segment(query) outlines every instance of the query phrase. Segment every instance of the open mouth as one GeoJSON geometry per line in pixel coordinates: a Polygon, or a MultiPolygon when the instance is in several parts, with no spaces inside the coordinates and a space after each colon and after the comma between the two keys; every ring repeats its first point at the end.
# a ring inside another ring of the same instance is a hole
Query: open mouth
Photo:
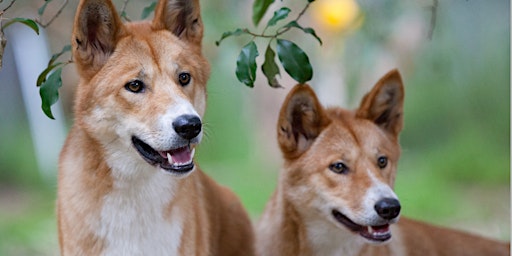
{"type": "Polygon", "coordinates": [[[134,136],[132,140],[134,146],[142,157],[151,165],[157,165],[164,170],[170,172],[174,173],[183,174],[190,172],[194,168],[193,157],[196,149],[191,149],[190,145],[164,151],[158,151],[154,149],[150,146],[141,140],[134,136]]]}
{"type": "Polygon", "coordinates": [[[332,214],[336,220],[345,226],[352,231],[369,240],[375,242],[385,242],[391,238],[391,232],[389,228],[389,224],[382,225],[378,226],[364,226],[357,224],[341,213],[336,210],[332,210],[332,214]]]}

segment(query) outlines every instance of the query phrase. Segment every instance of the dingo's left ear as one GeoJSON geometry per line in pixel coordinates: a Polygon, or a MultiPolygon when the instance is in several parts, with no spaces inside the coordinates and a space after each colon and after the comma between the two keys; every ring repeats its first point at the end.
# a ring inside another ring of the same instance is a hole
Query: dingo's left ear
{"type": "Polygon", "coordinates": [[[277,126],[278,136],[278,142],[284,157],[287,159],[293,159],[299,156],[308,149],[314,140],[329,123],[330,121],[326,115],[313,90],[307,85],[296,85],[289,93],[284,102],[281,108],[277,126]]]}
{"type": "Polygon", "coordinates": [[[201,18],[199,0],[160,0],[155,9],[155,16],[153,20],[153,28],[158,30],[161,29],[166,29],[170,31],[179,38],[192,44],[192,45],[201,47],[201,43],[203,35],[203,24],[201,18]]]}
{"type": "Polygon", "coordinates": [[[400,75],[397,70],[392,70],[379,80],[370,92],[364,97],[356,114],[357,118],[364,118],[370,120],[395,137],[397,137],[403,126],[403,112],[404,92],[403,83],[400,75]]]}

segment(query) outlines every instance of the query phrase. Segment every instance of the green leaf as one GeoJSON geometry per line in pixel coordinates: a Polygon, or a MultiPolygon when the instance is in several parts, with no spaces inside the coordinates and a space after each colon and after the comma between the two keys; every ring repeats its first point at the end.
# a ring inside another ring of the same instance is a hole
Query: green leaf
{"type": "Polygon", "coordinates": [[[65,45],[60,52],[53,55],[52,56],[48,64],[48,66],[52,66],[55,61],[62,55],[67,52],[70,52],[71,50],[71,45],[65,45]]]}
{"type": "Polygon", "coordinates": [[[237,62],[236,71],[236,75],[239,81],[245,84],[250,87],[254,87],[254,82],[256,78],[256,69],[257,67],[255,58],[259,55],[256,44],[252,41],[244,46],[241,51],[238,57],[237,62]]]}
{"type": "Polygon", "coordinates": [[[247,33],[247,31],[248,30],[239,28],[233,31],[224,32],[219,40],[215,42],[216,46],[219,46],[222,41],[226,38],[232,36],[238,36],[242,34],[247,33]]]}
{"type": "Polygon", "coordinates": [[[53,65],[49,65],[46,69],[41,72],[37,79],[36,85],[39,87],[40,86],[45,82],[46,82],[48,74],[49,73],[56,68],[65,63],[60,62],[53,65]]]}
{"type": "Polygon", "coordinates": [[[152,2],[150,5],[144,8],[141,15],[141,19],[146,19],[153,11],[154,13],[155,8],[157,3],[156,2],[152,2]]]}
{"type": "Polygon", "coordinates": [[[321,45],[323,44],[322,40],[318,36],[315,31],[314,29],[307,27],[309,28],[305,28],[301,26],[295,21],[296,20],[292,21],[283,27],[284,28],[292,27],[297,28],[308,34],[309,34],[316,38],[320,44],[321,45]]]}
{"type": "Polygon", "coordinates": [[[44,113],[51,119],[55,119],[53,115],[51,110],[51,106],[56,103],[59,97],[58,91],[62,84],[61,76],[62,68],[57,68],[40,87],[40,94],[42,101],[42,105],[41,107],[44,113]]]}
{"type": "Polygon", "coordinates": [[[265,55],[265,59],[263,64],[261,68],[263,73],[266,77],[268,81],[268,83],[271,87],[276,88],[282,87],[278,82],[276,78],[277,75],[280,75],[279,67],[277,65],[275,61],[275,53],[269,44],[266,50],[265,55]]]}
{"type": "Polygon", "coordinates": [[[290,12],[291,11],[290,9],[286,7],[282,7],[282,8],[274,12],[274,14],[272,18],[268,21],[267,26],[268,27],[273,26],[279,21],[286,18],[290,12]]]}
{"type": "Polygon", "coordinates": [[[4,26],[0,29],[4,29],[11,25],[15,23],[21,23],[29,27],[36,32],[37,35],[39,35],[39,28],[37,24],[34,20],[30,19],[22,18],[14,18],[5,23],[4,26]]]}
{"type": "Polygon", "coordinates": [[[252,19],[255,26],[259,26],[258,25],[262,18],[265,14],[268,9],[268,7],[275,1],[273,0],[255,0],[254,4],[253,5],[253,14],[252,19]]]}
{"type": "Polygon", "coordinates": [[[277,51],[279,59],[285,70],[293,79],[300,83],[304,83],[312,79],[313,71],[308,57],[302,49],[292,42],[287,40],[281,39],[277,39],[277,51]]]}
{"type": "Polygon", "coordinates": [[[38,14],[39,16],[43,15],[45,10],[47,6],[52,0],[46,0],[44,4],[38,9],[38,14]]]}

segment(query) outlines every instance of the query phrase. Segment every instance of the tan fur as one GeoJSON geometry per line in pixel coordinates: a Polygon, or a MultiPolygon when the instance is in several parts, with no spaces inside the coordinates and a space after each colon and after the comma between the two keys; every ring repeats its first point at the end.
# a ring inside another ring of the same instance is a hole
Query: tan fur
{"type": "Polygon", "coordinates": [[[385,255],[447,255],[509,255],[510,244],[491,240],[459,231],[434,226],[402,217],[395,225],[398,216],[385,222],[381,219],[375,217],[373,200],[379,200],[379,197],[396,197],[392,191],[400,152],[398,137],[403,125],[403,108],[404,92],[401,78],[398,71],[394,70],[384,76],[364,98],[356,111],[350,111],[339,108],[326,109],[321,106],[313,90],[308,85],[297,85],[288,95],[281,109],[277,127],[278,141],[284,157],[284,167],[280,174],[277,190],[269,201],[257,227],[257,250],[259,255],[271,256],[286,255],[385,255]],[[334,210],[337,210],[361,226],[380,226],[388,223],[393,238],[384,242],[371,242],[354,231],[334,217],[334,210]],[[332,163],[343,162],[347,167],[346,172],[336,173],[330,170],[332,163]],[[388,157],[388,164],[381,168],[376,161],[382,156],[388,157]]]}
{"type": "MultiPolygon", "coordinates": [[[[205,112],[206,100],[206,85],[209,75],[209,65],[201,51],[203,28],[198,1],[171,0],[158,2],[152,22],[138,22],[123,24],[110,0],[81,0],[78,7],[72,37],[73,55],[81,80],[78,86],[75,104],[75,120],[61,153],[59,165],[57,212],[61,255],[162,255],[172,251],[180,255],[253,255],[253,236],[251,223],[238,198],[229,190],[217,184],[197,167],[187,176],[178,177],[146,162],[138,153],[130,140],[131,135],[151,137],[162,151],[173,146],[173,140],[167,134],[169,124],[162,118],[173,115],[172,109],[192,111],[202,118],[205,112]],[[146,86],[144,93],[129,92],[124,85],[133,80],[143,81],[146,86]],[[178,85],[178,74],[189,72],[192,80],[187,86],[178,85]],[[142,239],[152,245],[143,244],[142,239]]],[[[196,143],[188,142],[193,150],[199,139],[196,143]]]]}

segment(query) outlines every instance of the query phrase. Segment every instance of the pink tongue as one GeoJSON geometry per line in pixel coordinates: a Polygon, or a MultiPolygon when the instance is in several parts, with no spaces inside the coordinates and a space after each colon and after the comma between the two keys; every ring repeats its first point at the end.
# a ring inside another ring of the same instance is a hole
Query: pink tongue
{"type": "Polygon", "coordinates": [[[376,232],[387,232],[389,228],[389,225],[384,225],[382,226],[372,226],[372,229],[376,232]]]}
{"type": "Polygon", "coordinates": [[[190,161],[191,159],[191,152],[189,148],[190,147],[183,147],[168,152],[170,153],[170,154],[174,163],[186,163],[190,161]]]}

